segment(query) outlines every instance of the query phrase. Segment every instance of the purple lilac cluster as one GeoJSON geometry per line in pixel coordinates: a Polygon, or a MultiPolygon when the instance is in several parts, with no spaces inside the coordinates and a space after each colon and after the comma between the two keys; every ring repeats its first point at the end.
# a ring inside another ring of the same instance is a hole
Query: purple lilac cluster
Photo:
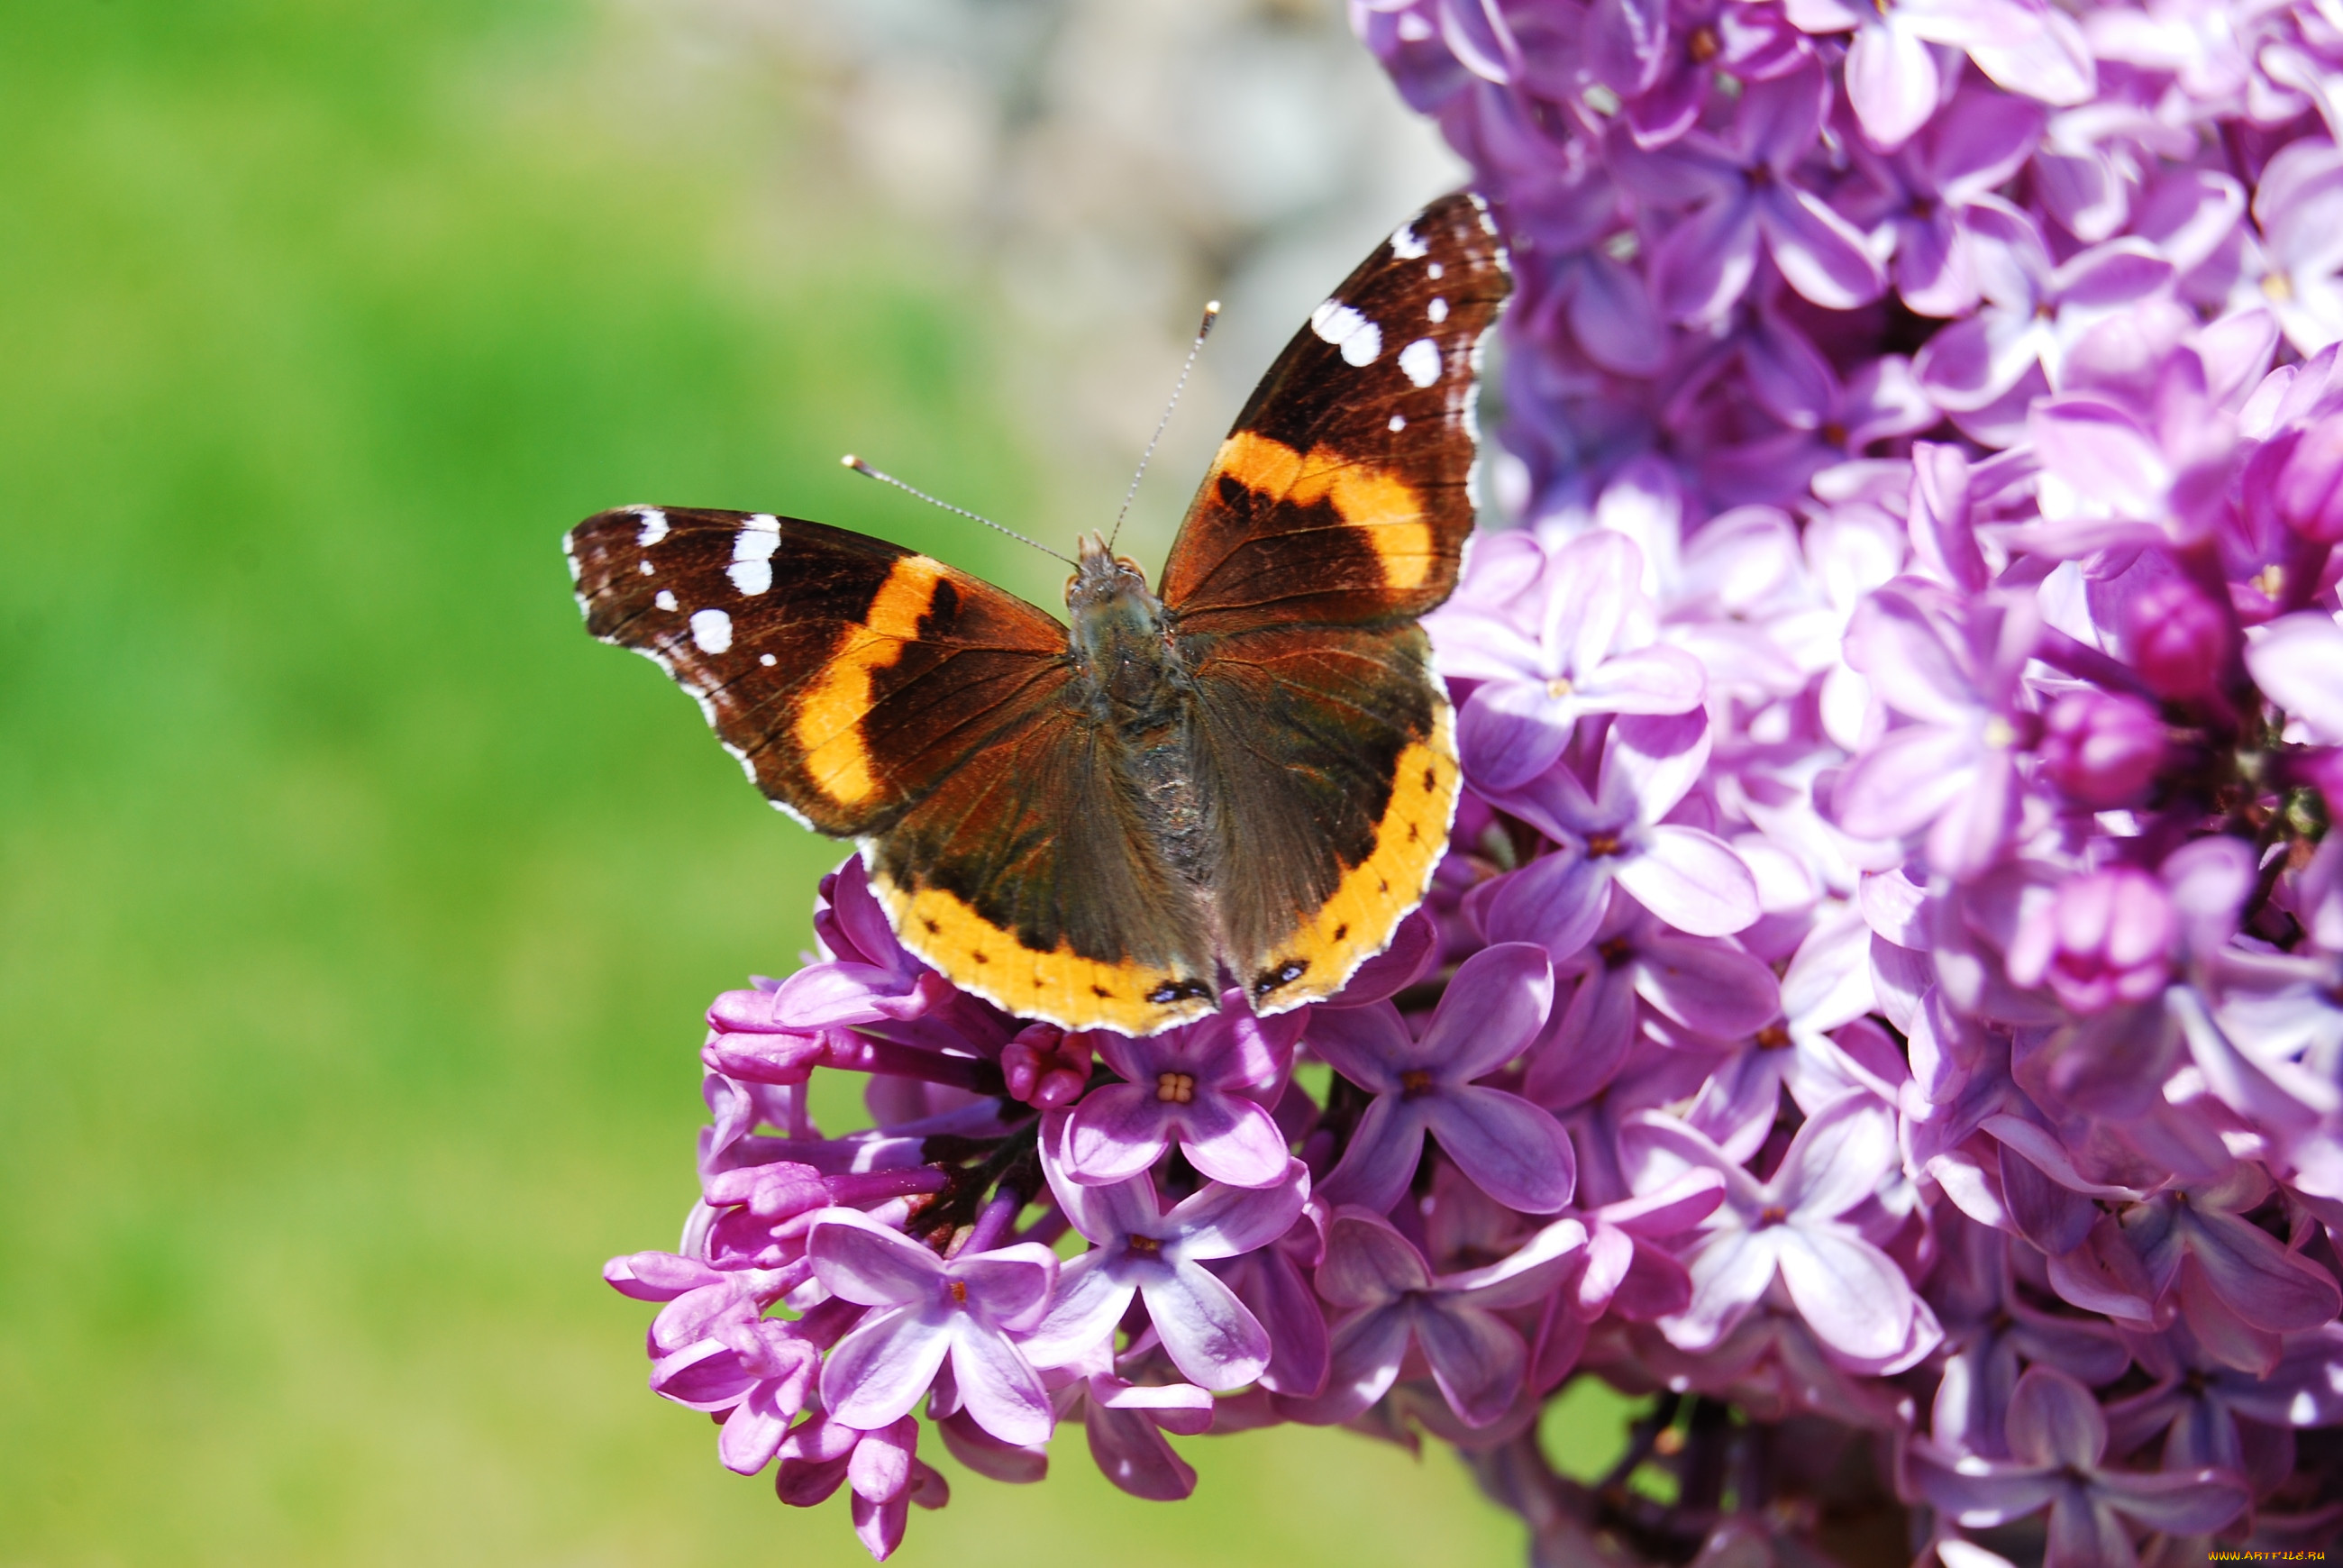
{"type": "Polygon", "coordinates": [[[852,860],[823,884],[817,962],[711,1008],[698,1202],[679,1251],[614,1260],[611,1283],[661,1306],[649,1335],[653,1390],[719,1421],[719,1456],[804,1506],[847,1489],[857,1533],[878,1557],[947,1492],[922,1434],[985,1477],[1036,1481],[1057,1425],[1078,1420],[1103,1473],[1141,1498],[1183,1498],[1196,1476],[1170,1439],[1298,1422],[1449,1443],[1528,1525],[1537,1563],[2110,1567],[2202,1561],[2213,1547],[2318,1548],[2343,1536],[2343,839],[2327,832],[2343,789],[2343,15],[2323,0],[2177,0],[2066,8],[2017,0],[1353,0],[1361,35],[1475,166],[1512,244],[1519,292],[1504,325],[1503,438],[1522,525],[1478,539],[1457,597],[1427,621],[1455,703],[1467,793],[1431,899],[1334,1001],[1263,1020],[1242,1007],[1147,1040],[1024,1023],[955,990],[903,953],[852,860]],[[1589,1378],[1643,1402],[1610,1474],[1572,1479],[1548,1462],[1540,1416],[1589,1378]],[[865,1074],[870,1129],[830,1137],[813,1123],[807,1086],[820,1072],[865,1074]]]}

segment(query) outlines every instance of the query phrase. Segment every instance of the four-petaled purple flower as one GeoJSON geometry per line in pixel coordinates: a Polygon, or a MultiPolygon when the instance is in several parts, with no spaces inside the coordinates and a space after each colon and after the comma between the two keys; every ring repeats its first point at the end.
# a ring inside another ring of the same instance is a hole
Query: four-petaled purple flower
{"type": "Polygon", "coordinates": [[[1007,1442],[1030,1443],[1046,1439],[1054,1422],[1046,1389],[1011,1335],[1036,1328],[1050,1305],[1059,1271],[1058,1259],[1043,1245],[1023,1243],[945,1260],[856,1210],[823,1211],[810,1228],[808,1248],[816,1276],[826,1289],[846,1301],[876,1309],[840,1342],[824,1367],[820,1384],[824,1405],[834,1418],[864,1430],[886,1426],[907,1414],[927,1391],[948,1357],[961,1400],[976,1421],[1007,1442]]]}
{"type": "Polygon", "coordinates": [[[1282,1236],[1299,1214],[1309,1191],[1308,1170],[1298,1161],[1290,1161],[1286,1178],[1275,1187],[1245,1189],[1211,1182],[1164,1212],[1150,1173],[1104,1188],[1086,1186],[1071,1180],[1060,1161],[1047,1161],[1051,1189],[1072,1226],[1094,1246],[1063,1267],[1056,1297],[1026,1347],[1044,1367],[1066,1364],[1091,1354],[1112,1332],[1137,1295],[1171,1360],[1189,1381],[1210,1391],[1232,1390],[1254,1381],[1266,1367],[1272,1349],[1265,1330],[1231,1289],[1202,1265],[1253,1251],[1282,1236]]]}
{"type": "Polygon", "coordinates": [[[1341,1161],[1324,1181],[1322,1195],[1329,1203],[1353,1203],[1381,1212],[1396,1201],[1416,1172],[1427,1131],[1464,1174],[1497,1201],[1530,1213],[1550,1213],[1568,1204],[1574,1187],[1574,1158],[1566,1135],[1550,1115],[1516,1095],[1476,1082],[1527,1051],[1544,1026],[1553,994],[1552,965],[1544,950],[1525,942],[1487,948],[1463,962],[1419,1040],[1393,1004],[1323,1011],[1312,1022],[1311,1050],[1373,1097],[1341,1161]]]}
{"type": "Polygon", "coordinates": [[[2046,1568],[2127,1568],[2137,1562],[2126,1523],[2168,1534],[2210,1533],[2241,1513],[2250,1497],[2240,1480],[2218,1471],[2140,1473],[2107,1466],[2108,1426],[2097,1402],[2079,1382],[2053,1367],[2036,1364],[2020,1377],[2009,1401],[2006,1439],[2010,1461],[1946,1455],[1923,1443],[1915,1446],[1908,1462],[1914,1483],[1930,1502],[1964,1527],[1995,1526],[2048,1509],[2046,1568]]]}
{"type": "Polygon", "coordinates": [[[1436,1277],[1418,1250],[1381,1216],[1357,1208],[1342,1208],[1327,1222],[1326,1259],[1316,1272],[1319,1293],[1344,1313],[1332,1331],[1332,1372],[1326,1392],[1313,1400],[1290,1402],[1288,1408],[1300,1419],[1320,1423],[1351,1420],[1381,1398],[1396,1379],[1412,1344],[1420,1351],[1444,1400],[1467,1427],[1484,1428],[1503,1418],[1523,1389],[1529,1352],[1519,1332],[1495,1314],[1505,1309],[1533,1304],[1546,1296],[1586,1241],[1585,1226],[1574,1217],[1554,1221],[1500,1263],[1436,1277]]]}
{"type": "Polygon", "coordinates": [[[1284,1181],[1289,1155],[1287,1142],[1266,1108],[1281,1089],[1306,1015],[1297,1011],[1264,1019],[1253,1017],[1238,991],[1230,991],[1220,1012],[1199,1022],[1141,1040],[1102,1031],[1088,1036],[1091,1046],[1125,1081],[1096,1088],[1073,1106],[1064,1123],[1061,1149],[1068,1175],[1085,1185],[1111,1185],[1148,1171],[1175,1141],[1187,1161],[1207,1178],[1241,1187],[1267,1187],[1284,1181]]]}

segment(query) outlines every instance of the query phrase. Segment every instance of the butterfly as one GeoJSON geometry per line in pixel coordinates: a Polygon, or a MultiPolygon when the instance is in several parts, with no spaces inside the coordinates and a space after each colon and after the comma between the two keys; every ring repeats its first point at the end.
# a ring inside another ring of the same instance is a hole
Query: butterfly
{"type": "Polygon", "coordinates": [[[1447,841],[1460,789],[1453,711],[1419,618],[1450,597],[1473,523],[1482,340],[1511,287],[1510,265],[1483,202],[1462,192],[1433,202],[1392,235],[1317,308],[1275,361],[1222,443],[1170,550],[1159,588],[1095,534],[1082,542],[1066,596],[1071,622],[928,556],[824,524],[759,513],[634,506],[588,518],[565,540],[580,608],[594,637],[649,655],[697,699],[720,739],[773,805],[818,831],[855,840],[875,895],[906,949],[956,984],[1022,1018],[1145,1036],[1215,1011],[1226,984],[1266,1014],[1332,996],[1423,900],[1447,841]]]}

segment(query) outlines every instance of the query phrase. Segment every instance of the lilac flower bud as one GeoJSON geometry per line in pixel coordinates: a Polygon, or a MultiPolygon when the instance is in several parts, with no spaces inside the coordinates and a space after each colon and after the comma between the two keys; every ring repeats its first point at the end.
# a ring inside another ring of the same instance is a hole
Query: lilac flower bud
{"type": "Polygon", "coordinates": [[[2343,415],[2330,415],[2301,433],[2278,477],[2275,498],[2279,515],[2288,527],[2309,540],[2328,544],[2343,540],[2343,415]]]}
{"type": "Polygon", "coordinates": [[[2075,1013],[2096,1013],[2116,1004],[2146,1000],[2161,991],[2168,978],[2168,951],[2176,928],[2172,902],[2160,880],[2139,869],[2120,867],[2079,877],[2061,886],[2053,900],[2022,923],[2007,954],[2007,970],[2014,983],[2029,988],[2046,982],[2057,999],[2075,1013]]]}
{"type": "Polygon", "coordinates": [[[2204,696],[2217,686],[2231,642],[2228,617],[2190,582],[2176,578],[2151,586],[2137,596],[2130,606],[2127,626],[2134,666],[2150,689],[2164,698],[2184,699],[2204,696]]]}
{"type": "Polygon", "coordinates": [[[2060,790],[2079,803],[2097,809],[2133,804],[2143,797],[2166,752],[2164,725],[2156,709],[2143,700],[2125,695],[2093,690],[2066,692],[2057,699],[2046,712],[2040,754],[2045,773],[2060,790]]]}
{"type": "Polygon", "coordinates": [[[1001,1064],[1011,1097],[1041,1111],[1069,1106],[1082,1093],[1091,1073],[1091,1050],[1088,1039],[1081,1034],[1070,1035],[1054,1024],[1035,1023],[1020,1031],[1001,1049],[1001,1064]]]}

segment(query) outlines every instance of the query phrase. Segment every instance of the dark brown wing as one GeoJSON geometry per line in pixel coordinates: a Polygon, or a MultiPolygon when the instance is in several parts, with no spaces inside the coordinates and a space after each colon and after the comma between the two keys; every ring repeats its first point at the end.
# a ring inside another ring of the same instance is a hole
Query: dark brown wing
{"type": "Polygon", "coordinates": [[[1096,724],[1069,700],[1068,631],[1056,618],[990,585],[895,546],[809,521],[734,512],[634,507],[599,514],[573,528],[566,545],[590,631],[654,658],[700,702],[719,737],[772,802],[820,831],[858,839],[876,891],[906,947],[960,986],[1023,1016],[1144,1034],[1213,1010],[1216,968],[1202,911],[1138,823],[1128,776],[1111,766],[1096,724]]]}
{"type": "Polygon", "coordinates": [[[1194,888],[1173,872],[1144,824],[1141,804],[1111,729],[1068,707],[1021,727],[952,771],[931,793],[864,849],[871,883],[906,944],[960,984],[1016,1014],[1077,1029],[1104,1027],[1132,1035],[1149,1034],[1215,1010],[1218,968],[1206,917],[1194,888]]]}
{"type": "Polygon", "coordinates": [[[1479,197],[1461,192],[1434,202],[1394,234],[1324,302],[1283,351],[1232,427],[1185,518],[1164,570],[1161,596],[1182,631],[1206,634],[1302,622],[1384,624],[1425,614],[1451,594],[1476,508],[1469,487],[1477,442],[1474,411],[1482,337],[1510,289],[1510,266],[1479,197]]]}
{"type": "Polygon", "coordinates": [[[1431,663],[1430,642],[1419,626],[1386,628],[1300,628],[1212,639],[1195,667],[1199,737],[1196,752],[1217,860],[1229,870],[1215,880],[1223,951],[1259,1011],[1276,1012],[1334,993],[1363,960],[1383,950],[1401,920],[1422,900],[1446,845],[1459,791],[1452,712],[1431,663]]]}
{"type": "Polygon", "coordinates": [[[1055,707],[1068,678],[1066,628],[1043,610],[931,558],[840,528],[767,514],[633,507],[601,513],[578,525],[565,540],[581,608],[596,638],[649,655],[699,701],[720,739],[773,803],[826,834],[860,837],[880,830],[974,752],[1055,707]]]}

